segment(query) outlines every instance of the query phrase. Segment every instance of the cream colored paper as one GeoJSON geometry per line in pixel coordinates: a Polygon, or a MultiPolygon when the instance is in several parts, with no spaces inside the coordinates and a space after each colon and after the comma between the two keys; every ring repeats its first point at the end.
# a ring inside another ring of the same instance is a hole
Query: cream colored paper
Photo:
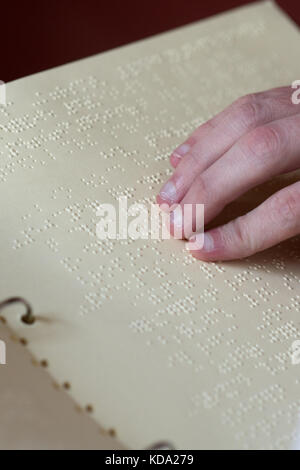
{"type": "MultiPolygon", "coordinates": [[[[170,441],[177,448],[286,448],[297,445],[300,367],[291,363],[291,344],[299,338],[300,298],[299,237],[243,262],[205,264],[192,259],[181,241],[139,240],[101,241],[96,238],[97,208],[100,203],[116,202],[120,195],[127,195],[129,202],[153,202],[158,189],[170,173],[168,155],[194,128],[242,94],[290,83],[300,77],[299,51],[300,37],[297,28],[270,2],[243,8],[139,43],[11,83],[7,89],[8,106],[0,108],[0,132],[1,276],[0,299],[18,295],[30,301],[41,320],[29,328],[19,322],[19,309],[13,308],[4,314],[14,330],[29,341],[29,349],[38,360],[48,359],[51,376],[59,383],[71,382],[70,393],[80,406],[93,405],[93,417],[106,429],[114,428],[123,444],[132,448],[142,448],[162,439],[170,441]]],[[[261,191],[254,191],[226,211],[244,211],[262,197],[261,191]]],[[[265,194],[273,191],[285,181],[279,180],[264,186],[265,194]]]]}
{"type": "Polygon", "coordinates": [[[60,387],[32,357],[20,343],[15,336],[10,333],[7,327],[1,326],[1,340],[6,342],[8,366],[0,366],[0,418],[0,450],[29,449],[39,450],[50,449],[118,449],[122,447],[120,443],[111,437],[66,395],[60,387]]]}

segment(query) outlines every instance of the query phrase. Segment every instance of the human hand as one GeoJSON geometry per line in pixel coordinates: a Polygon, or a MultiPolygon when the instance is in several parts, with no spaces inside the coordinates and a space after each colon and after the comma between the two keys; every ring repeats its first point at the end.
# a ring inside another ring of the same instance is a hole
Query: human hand
{"type": "MultiPolygon", "coordinates": [[[[300,169],[300,105],[292,104],[292,87],[283,87],[244,96],[194,131],[188,139],[171,154],[170,161],[175,170],[172,176],[163,187],[157,197],[160,206],[180,204],[183,213],[185,204],[204,204],[206,224],[215,218],[225,206],[250,189],[277,175],[300,169]]],[[[219,260],[228,260],[247,257],[300,233],[300,181],[277,192],[254,210],[224,225],[205,232],[203,245],[203,234],[197,232],[194,219],[191,233],[185,233],[185,238],[189,239],[188,247],[196,258],[208,261],[219,260]]],[[[171,215],[171,227],[182,227],[183,218],[171,215]]]]}

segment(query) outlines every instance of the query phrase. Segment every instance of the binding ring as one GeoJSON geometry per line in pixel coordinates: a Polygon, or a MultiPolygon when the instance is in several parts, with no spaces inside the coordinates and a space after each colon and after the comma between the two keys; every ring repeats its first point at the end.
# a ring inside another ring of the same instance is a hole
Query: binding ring
{"type": "Polygon", "coordinates": [[[31,325],[35,323],[36,319],[33,313],[32,307],[31,306],[24,298],[18,297],[13,297],[1,302],[0,303],[0,310],[12,304],[17,303],[21,303],[26,309],[26,313],[21,317],[21,321],[25,324],[27,325],[31,325]]]}

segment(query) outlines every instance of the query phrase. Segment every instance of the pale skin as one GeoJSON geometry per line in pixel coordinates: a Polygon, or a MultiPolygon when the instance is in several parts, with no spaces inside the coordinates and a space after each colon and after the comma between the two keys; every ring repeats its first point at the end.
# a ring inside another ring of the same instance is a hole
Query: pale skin
{"type": "MultiPolygon", "coordinates": [[[[292,92],[290,86],[270,90],[245,96],[239,99],[219,114],[197,128],[189,138],[172,153],[170,161],[174,171],[170,179],[165,183],[157,197],[157,201],[162,207],[180,204],[184,210],[184,204],[205,204],[205,224],[213,220],[227,205],[252,188],[267,181],[273,177],[300,169],[300,105],[293,104],[291,98],[292,92]]],[[[204,235],[204,246],[200,249],[200,234],[185,234],[191,254],[198,259],[207,261],[230,260],[248,257],[273,246],[300,233],[300,181],[279,191],[250,212],[222,226],[206,231],[204,235]],[[199,248],[196,242],[199,238],[199,248]]]]}

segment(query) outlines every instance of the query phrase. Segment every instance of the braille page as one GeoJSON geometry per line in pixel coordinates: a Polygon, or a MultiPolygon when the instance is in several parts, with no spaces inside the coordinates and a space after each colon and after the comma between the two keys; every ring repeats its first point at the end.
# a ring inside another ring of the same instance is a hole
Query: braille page
{"type": "MultiPolygon", "coordinates": [[[[0,143],[1,269],[0,299],[20,295],[31,303],[39,320],[32,326],[22,325],[18,308],[2,311],[14,333],[27,339],[29,349],[38,361],[47,361],[50,374],[58,384],[70,383],[69,392],[81,408],[89,410],[102,428],[113,430],[120,441],[129,448],[143,448],[165,439],[176,448],[288,448],[296,446],[300,400],[299,390],[300,366],[292,363],[294,342],[299,340],[300,298],[299,237],[245,260],[222,263],[206,263],[194,260],[186,251],[184,242],[176,240],[101,240],[96,236],[97,210],[100,204],[111,203],[118,207],[119,196],[127,196],[129,206],[135,202],[150,204],[171,170],[168,159],[170,152],[197,126],[241,95],[290,83],[300,77],[300,37],[298,29],[270,2],[256,4],[107,53],[11,83],[7,88],[7,107],[1,107],[0,143]]],[[[294,174],[270,182],[246,195],[225,211],[224,219],[244,212],[283,185],[300,178],[294,174]]]]}

